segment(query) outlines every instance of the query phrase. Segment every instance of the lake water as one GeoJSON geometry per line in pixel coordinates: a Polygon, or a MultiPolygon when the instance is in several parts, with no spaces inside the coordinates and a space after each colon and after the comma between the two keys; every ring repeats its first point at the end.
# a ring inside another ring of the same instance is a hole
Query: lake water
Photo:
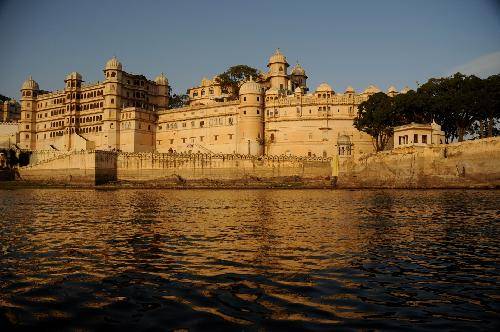
{"type": "Polygon", "coordinates": [[[500,309],[499,230],[500,191],[435,191],[371,190],[349,191],[313,190],[131,190],[19,189],[0,191],[0,330],[21,329],[120,329],[259,330],[403,329],[407,330],[498,330],[500,309]]]}

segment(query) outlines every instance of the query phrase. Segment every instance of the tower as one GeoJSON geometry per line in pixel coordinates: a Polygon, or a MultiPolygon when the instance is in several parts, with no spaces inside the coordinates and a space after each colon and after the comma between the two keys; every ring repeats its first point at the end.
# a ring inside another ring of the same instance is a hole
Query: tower
{"type": "Polygon", "coordinates": [[[292,91],[295,91],[296,88],[299,87],[301,88],[303,92],[307,92],[308,90],[306,82],[307,82],[307,78],[308,78],[303,67],[298,63],[297,63],[292,70],[291,73],[290,77],[292,82],[292,91]]]}
{"type": "Polygon", "coordinates": [[[78,72],[73,72],[66,76],[65,81],[66,106],[64,126],[65,145],[67,150],[70,150],[73,146],[72,138],[71,134],[75,131],[75,129],[78,116],[80,110],[81,90],[82,77],[78,72]],[[71,119],[74,119],[72,124],[71,119]]]}
{"type": "Polygon", "coordinates": [[[239,100],[240,98],[238,117],[238,131],[237,152],[241,154],[256,155],[263,155],[264,116],[263,89],[261,85],[250,78],[250,80],[241,85],[239,92],[239,100]]]}
{"type": "Polygon", "coordinates": [[[105,76],[103,98],[104,98],[103,115],[103,128],[102,132],[103,138],[103,148],[110,150],[118,150],[120,147],[120,132],[119,123],[121,106],[121,89],[123,73],[122,70],[122,65],[115,56],[107,62],[104,70],[103,71],[105,76]]]}
{"type": "Polygon", "coordinates": [[[169,91],[168,80],[164,73],[161,73],[160,75],[155,78],[155,83],[156,83],[158,87],[158,91],[156,103],[160,108],[164,108],[165,110],[168,106],[169,98],[169,91]]]}
{"type": "Polygon", "coordinates": [[[269,68],[270,88],[274,88],[283,91],[288,89],[288,76],[287,72],[289,65],[287,62],[286,57],[281,53],[278,48],[275,53],[270,57],[267,67],[269,68]]]}
{"type": "Polygon", "coordinates": [[[21,118],[19,122],[20,144],[21,148],[35,150],[36,148],[35,120],[37,104],[36,103],[39,87],[38,83],[33,80],[30,75],[27,80],[22,84],[21,91],[21,118]]]}

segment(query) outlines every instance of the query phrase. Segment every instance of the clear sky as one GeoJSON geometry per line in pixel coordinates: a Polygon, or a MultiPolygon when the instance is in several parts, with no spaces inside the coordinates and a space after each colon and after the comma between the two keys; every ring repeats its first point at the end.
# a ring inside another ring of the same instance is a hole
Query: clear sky
{"type": "Polygon", "coordinates": [[[457,70],[486,76],[500,71],[500,7],[497,1],[492,0],[346,1],[254,1],[156,1],[150,0],[116,1],[106,0],[62,1],[12,1],[0,0],[0,93],[18,99],[21,83],[30,75],[46,90],[62,89],[65,75],[72,71],[79,71],[87,82],[102,80],[102,70],[106,61],[114,55],[120,59],[126,71],[144,74],[151,79],[161,72],[166,74],[175,92],[185,92],[186,88],[198,84],[203,76],[211,77],[236,64],[246,64],[264,70],[269,56],[279,47],[292,65],[298,60],[305,69],[309,78],[309,87],[313,89],[325,80],[337,91],[342,91],[350,84],[358,91],[373,83],[385,90],[393,83],[399,90],[406,85],[413,87],[431,77],[447,75],[457,70]]]}

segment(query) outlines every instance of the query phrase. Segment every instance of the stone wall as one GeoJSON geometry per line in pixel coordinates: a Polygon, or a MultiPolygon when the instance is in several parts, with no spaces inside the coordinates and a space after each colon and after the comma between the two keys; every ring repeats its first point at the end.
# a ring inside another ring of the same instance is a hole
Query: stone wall
{"type": "Polygon", "coordinates": [[[244,178],[252,178],[265,179],[281,177],[298,177],[306,179],[329,177],[331,173],[330,160],[325,158],[273,157],[259,157],[236,155],[182,154],[122,153],[117,156],[117,176],[119,180],[134,181],[149,181],[177,177],[187,180],[236,180],[244,178]]]}
{"type": "MultiPolygon", "coordinates": [[[[245,181],[276,184],[291,179],[298,183],[315,183],[319,186],[328,186],[334,164],[331,158],[315,158],[284,156],[275,157],[267,156],[260,157],[236,155],[183,154],[141,153],[123,153],[99,151],[81,151],[68,153],[39,151],[33,153],[30,166],[19,168],[22,179],[30,181],[52,181],[66,183],[72,182],[94,184],[101,184],[113,181],[120,181],[128,183],[147,183],[154,184],[205,181],[210,187],[210,181],[223,183],[245,181]]],[[[500,138],[485,139],[445,145],[422,147],[406,147],[360,157],[341,158],[339,175],[337,185],[341,188],[455,188],[500,187],[500,138]]]]}
{"type": "Polygon", "coordinates": [[[103,151],[76,151],[63,153],[56,151],[34,151],[30,160],[30,165],[22,167],[18,170],[23,181],[34,182],[73,183],[87,184],[89,185],[100,184],[116,180],[116,153],[103,151]]]}
{"type": "Polygon", "coordinates": [[[500,187],[500,138],[496,137],[450,144],[424,147],[407,147],[366,155],[357,159],[347,159],[340,165],[339,186],[350,188],[356,187],[371,188],[456,188],[483,187],[500,187]]]}

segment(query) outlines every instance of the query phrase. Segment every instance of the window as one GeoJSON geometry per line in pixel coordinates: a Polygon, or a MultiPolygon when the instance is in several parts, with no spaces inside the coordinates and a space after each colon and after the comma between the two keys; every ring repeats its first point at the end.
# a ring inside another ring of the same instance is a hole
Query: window
{"type": "Polygon", "coordinates": [[[422,135],[422,143],[427,144],[427,135],[422,135]]]}
{"type": "Polygon", "coordinates": [[[246,109],[243,113],[246,115],[246,109]]]}
{"type": "Polygon", "coordinates": [[[182,127],[186,127],[187,125],[186,121],[185,123],[184,121],[182,124],[182,127]]]}
{"type": "Polygon", "coordinates": [[[200,128],[203,128],[204,126],[204,121],[200,121],[200,128]]]}
{"type": "Polygon", "coordinates": [[[204,136],[200,136],[200,142],[203,142],[204,136]]]}
{"type": "Polygon", "coordinates": [[[231,117],[229,117],[228,120],[229,125],[233,125],[233,118],[231,117]]]}
{"type": "Polygon", "coordinates": [[[280,84],[280,88],[282,91],[283,87],[283,84],[280,84]]]}
{"type": "Polygon", "coordinates": [[[116,75],[116,73],[115,72],[111,72],[111,77],[115,77],[116,75]]]}
{"type": "Polygon", "coordinates": [[[312,133],[310,133],[308,134],[309,140],[312,140],[313,136],[312,133]]]}
{"type": "Polygon", "coordinates": [[[195,127],[195,121],[191,121],[191,127],[195,127]]]}
{"type": "Polygon", "coordinates": [[[246,97],[243,97],[243,101],[246,101],[246,97]]]}
{"type": "Polygon", "coordinates": [[[257,97],[257,101],[260,101],[260,97],[257,97]]]}
{"type": "Polygon", "coordinates": [[[228,134],[229,140],[232,140],[233,134],[228,134]]]}
{"type": "Polygon", "coordinates": [[[111,98],[111,104],[114,104],[114,98],[111,98]]]}
{"type": "Polygon", "coordinates": [[[186,138],[182,138],[183,143],[186,143],[186,138]]]}
{"type": "Polygon", "coordinates": [[[414,134],[414,143],[418,143],[418,134],[414,134]]]}
{"type": "Polygon", "coordinates": [[[258,116],[260,114],[260,110],[258,110],[256,112],[258,116]]]}
{"type": "Polygon", "coordinates": [[[170,139],[170,144],[172,145],[174,143],[174,139],[170,139]]]}

